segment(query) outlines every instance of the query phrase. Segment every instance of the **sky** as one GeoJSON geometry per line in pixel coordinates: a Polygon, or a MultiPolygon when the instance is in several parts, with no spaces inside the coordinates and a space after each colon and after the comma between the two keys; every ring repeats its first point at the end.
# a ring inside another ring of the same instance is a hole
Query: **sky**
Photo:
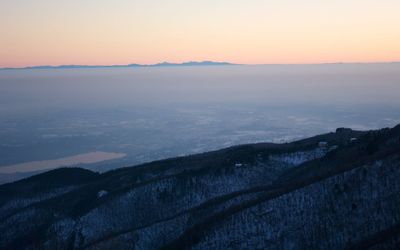
{"type": "Polygon", "coordinates": [[[338,0],[332,1],[310,0],[139,0],[73,0],[65,1],[43,0],[0,0],[0,67],[18,67],[40,65],[82,64],[93,65],[127,64],[132,63],[152,64],[165,61],[174,62],[212,60],[248,64],[324,63],[335,62],[381,62],[400,61],[400,0],[338,0]]]}

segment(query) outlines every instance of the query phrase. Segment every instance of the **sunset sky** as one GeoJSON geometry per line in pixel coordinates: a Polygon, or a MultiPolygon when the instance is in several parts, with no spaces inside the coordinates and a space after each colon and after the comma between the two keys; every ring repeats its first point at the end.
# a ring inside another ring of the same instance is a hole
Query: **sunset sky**
{"type": "Polygon", "coordinates": [[[73,0],[65,1],[43,0],[1,0],[0,5],[0,67],[16,67],[38,65],[83,64],[118,64],[139,63],[148,64],[166,61],[175,62],[208,60],[255,64],[286,63],[363,62],[400,61],[400,0],[336,0],[332,1],[310,0],[125,0],[112,1],[106,0],[73,0]]]}

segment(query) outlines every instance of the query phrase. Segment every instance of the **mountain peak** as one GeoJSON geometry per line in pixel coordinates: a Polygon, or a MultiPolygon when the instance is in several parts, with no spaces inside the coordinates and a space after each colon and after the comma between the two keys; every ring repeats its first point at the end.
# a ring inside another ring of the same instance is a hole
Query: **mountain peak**
{"type": "Polygon", "coordinates": [[[17,68],[0,68],[0,70],[23,69],[65,69],[88,68],[115,68],[138,67],[152,67],[175,66],[215,66],[238,65],[232,63],[226,62],[204,61],[191,61],[180,63],[172,63],[165,61],[164,62],[153,64],[136,64],[136,63],[121,65],[73,65],[75,64],[67,65],[60,65],[56,66],[48,65],[33,66],[17,68]]]}

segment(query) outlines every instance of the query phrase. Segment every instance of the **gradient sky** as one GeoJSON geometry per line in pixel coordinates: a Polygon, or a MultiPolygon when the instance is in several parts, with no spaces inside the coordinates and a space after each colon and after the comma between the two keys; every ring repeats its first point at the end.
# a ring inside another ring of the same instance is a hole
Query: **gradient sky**
{"type": "Polygon", "coordinates": [[[65,1],[43,0],[0,0],[0,67],[14,67],[36,65],[157,63],[163,61],[179,62],[193,60],[204,60],[227,61],[238,63],[304,63],[400,61],[400,0],[336,0],[332,1],[310,0],[132,0],[71,0],[65,1]]]}

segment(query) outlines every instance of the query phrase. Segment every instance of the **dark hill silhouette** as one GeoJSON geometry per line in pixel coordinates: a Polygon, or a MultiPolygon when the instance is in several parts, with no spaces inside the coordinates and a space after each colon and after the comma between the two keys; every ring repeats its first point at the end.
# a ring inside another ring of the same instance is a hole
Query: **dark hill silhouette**
{"type": "Polygon", "coordinates": [[[241,145],[206,153],[168,159],[115,170],[100,174],[77,168],[55,170],[12,183],[0,186],[0,249],[32,248],[37,249],[232,249],[278,248],[323,249],[371,248],[394,249],[400,242],[400,211],[397,206],[400,202],[400,125],[393,128],[370,131],[354,131],[350,129],[340,128],[333,132],[290,143],[279,144],[265,143],[241,145]]]}

